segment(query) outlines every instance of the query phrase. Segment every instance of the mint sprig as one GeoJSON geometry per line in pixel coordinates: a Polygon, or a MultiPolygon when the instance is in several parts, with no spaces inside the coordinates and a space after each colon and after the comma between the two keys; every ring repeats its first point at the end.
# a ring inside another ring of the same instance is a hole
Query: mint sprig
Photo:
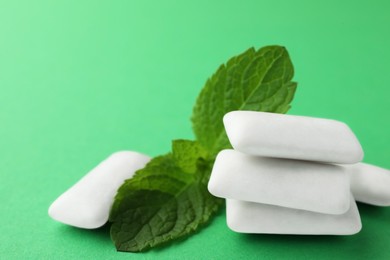
{"type": "Polygon", "coordinates": [[[172,152],[165,155],[156,157],[149,162],[146,167],[138,171],[132,179],[127,180],[119,189],[110,213],[111,235],[118,251],[138,252],[170,241],[191,234],[209,220],[222,204],[222,200],[211,195],[206,188],[209,179],[214,158],[219,151],[230,146],[228,139],[224,130],[222,119],[227,112],[235,110],[248,110],[284,113],[288,111],[296,89],[297,84],[291,81],[294,72],[293,67],[286,49],[280,46],[268,46],[257,50],[251,48],[239,55],[230,59],[225,65],[221,65],[217,71],[206,83],[198,98],[191,119],[197,141],[175,140],[172,144],[172,152]]]}

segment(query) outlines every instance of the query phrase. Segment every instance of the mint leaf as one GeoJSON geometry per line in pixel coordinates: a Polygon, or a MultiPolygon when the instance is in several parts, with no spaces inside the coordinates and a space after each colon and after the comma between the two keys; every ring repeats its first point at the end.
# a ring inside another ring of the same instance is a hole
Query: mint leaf
{"type": "Polygon", "coordinates": [[[197,161],[200,157],[204,159],[208,158],[208,154],[206,150],[197,142],[185,140],[176,140],[172,142],[172,147],[173,157],[176,163],[182,170],[186,172],[193,173],[197,170],[197,161]]]}
{"type": "Polygon", "coordinates": [[[198,98],[191,118],[195,135],[200,144],[208,150],[210,154],[215,156],[221,149],[231,148],[224,129],[222,120],[223,116],[228,112],[235,110],[248,110],[281,113],[287,112],[294,95],[297,84],[291,81],[294,73],[293,67],[286,49],[280,46],[267,46],[256,51],[253,47],[245,52],[230,59],[225,65],[221,65],[215,74],[207,81],[198,98]]]}
{"type": "Polygon", "coordinates": [[[256,50],[252,48],[228,61],[226,65],[221,65],[217,71],[206,83],[198,98],[193,111],[192,119],[193,127],[197,141],[175,140],[172,144],[172,152],[152,159],[144,168],[136,172],[135,176],[124,183],[119,189],[110,213],[111,231],[111,237],[119,251],[125,251],[138,252],[187,235],[192,233],[211,218],[221,204],[223,200],[214,197],[208,192],[207,187],[214,158],[219,151],[230,146],[223,125],[222,118],[228,112],[234,110],[249,110],[282,113],[287,112],[294,95],[297,84],[291,81],[293,74],[293,67],[285,48],[278,46],[269,46],[256,50]]]}
{"type": "Polygon", "coordinates": [[[200,147],[198,143],[193,141],[178,140],[173,142],[172,153],[154,158],[146,167],[138,171],[134,177],[128,180],[120,187],[110,214],[111,228],[111,236],[118,250],[134,252],[140,251],[192,233],[201,225],[208,221],[211,216],[223,202],[209,194],[207,187],[212,165],[205,160],[206,152],[200,147]]]}

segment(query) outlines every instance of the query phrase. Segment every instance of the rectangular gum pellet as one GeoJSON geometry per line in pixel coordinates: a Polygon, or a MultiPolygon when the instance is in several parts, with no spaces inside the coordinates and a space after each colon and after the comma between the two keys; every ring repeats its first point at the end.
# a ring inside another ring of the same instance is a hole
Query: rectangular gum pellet
{"type": "Polygon", "coordinates": [[[335,165],[293,160],[270,158],[247,155],[234,150],[223,150],[218,154],[213,168],[208,186],[210,193],[218,197],[273,205],[329,214],[343,214],[349,209],[350,203],[350,190],[348,173],[345,167],[335,165]]]}
{"type": "Polygon", "coordinates": [[[90,171],[76,183],[56,199],[49,208],[49,216],[56,220],[65,224],[81,228],[92,229],[101,227],[108,221],[109,213],[118,189],[124,182],[127,179],[131,178],[136,171],[144,167],[150,160],[149,156],[137,152],[129,151],[120,151],[113,154],[103,161],[90,171]]]}
{"type": "Polygon", "coordinates": [[[372,165],[364,163],[360,163],[353,165],[349,166],[345,166],[350,174],[351,182],[350,181],[351,189],[352,193],[357,201],[373,205],[380,206],[390,206],[390,172],[389,170],[372,165]]]}
{"type": "Polygon", "coordinates": [[[349,209],[346,213],[339,215],[334,215],[324,214],[301,210],[263,204],[233,200],[228,199],[226,202],[227,218],[227,224],[230,229],[236,232],[243,233],[289,234],[304,235],[353,235],[360,231],[362,226],[359,213],[355,202],[352,196],[350,200],[350,205],[349,209]]]}
{"type": "Polygon", "coordinates": [[[223,120],[228,137],[234,149],[249,154],[261,156],[314,161],[344,164],[353,164],[361,161],[364,155],[360,144],[353,132],[346,124],[335,120],[324,119],[262,112],[246,111],[233,111],[226,114],[223,120]]]}

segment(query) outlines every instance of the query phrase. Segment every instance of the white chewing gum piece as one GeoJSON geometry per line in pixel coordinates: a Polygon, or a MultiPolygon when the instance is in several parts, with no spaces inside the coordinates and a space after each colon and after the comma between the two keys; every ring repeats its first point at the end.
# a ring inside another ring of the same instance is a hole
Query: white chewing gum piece
{"type": "Polygon", "coordinates": [[[372,165],[364,163],[360,163],[345,167],[349,170],[351,182],[350,183],[352,193],[357,201],[373,205],[380,206],[390,206],[390,172],[389,170],[372,165]]]}
{"type": "Polygon", "coordinates": [[[329,214],[343,214],[349,209],[350,203],[350,190],[348,173],[345,167],[335,165],[293,160],[262,157],[249,155],[233,150],[223,150],[218,154],[214,164],[208,186],[210,193],[218,197],[280,206],[311,211],[329,214]]]}
{"type": "Polygon", "coordinates": [[[304,235],[352,235],[357,233],[361,230],[362,226],[359,213],[355,201],[351,197],[349,210],[345,214],[339,215],[331,215],[312,212],[269,205],[243,201],[231,200],[226,200],[227,220],[227,224],[230,229],[236,232],[243,233],[289,234],[304,235]]]}
{"type": "Polygon", "coordinates": [[[81,228],[90,229],[101,227],[108,221],[109,213],[115,197],[117,190],[123,183],[127,179],[131,178],[137,170],[143,168],[150,159],[150,157],[136,152],[128,151],[121,151],[113,154],[102,162],[88,173],[81,179],[53,202],[50,207],[48,213],[50,217],[57,221],[73,226],[81,228]]]}
{"type": "Polygon", "coordinates": [[[248,111],[233,111],[228,113],[224,116],[223,120],[228,137],[233,148],[248,154],[270,157],[293,159],[345,164],[353,164],[361,161],[364,155],[360,144],[356,137],[349,127],[344,123],[333,120],[308,117],[287,115],[272,113],[248,111]]]}

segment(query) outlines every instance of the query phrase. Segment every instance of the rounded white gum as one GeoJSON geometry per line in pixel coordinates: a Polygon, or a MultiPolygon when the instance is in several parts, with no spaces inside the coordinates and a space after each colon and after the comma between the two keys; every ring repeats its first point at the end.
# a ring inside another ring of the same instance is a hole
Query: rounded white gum
{"type": "Polygon", "coordinates": [[[109,213],[117,191],[124,181],[132,177],[136,171],[142,168],[150,161],[150,157],[136,152],[128,151],[121,151],[113,154],[99,164],[53,202],[49,208],[48,212],[49,216],[55,220],[65,224],[81,228],[90,229],[101,227],[108,221],[109,213]]]}
{"type": "Polygon", "coordinates": [[[339,215],[334,215],[324,214],[307,211],[276,206],[243,201],[231,200],[226,200],[227,220],[227,224],[230,229],[236,232],[243,233],[287,234],[306,235],[352,235],[358,233],[362,227],[360,216],[354,199],[351,196],[349,209],[346,213],[339,215]]]}
{"type": "Polygon", "coordinates": [[[234,149],[249,154],[260,156],[313,161],[346,164],[351,164],[359,162],[363,159],[364,154],[361,146],[358,140],[350,128],[344,123],[334,120],[280,114],[263,112],[245,111],[233,111],[226,114],[223,119],[226,131],[231,144],[234,149]]]}
{"type": "Polygon", "coordinates": [[[262,157],[249,155],[233,150],[223,150],[218,154],[214,164],[208,186],[210,193],[218,197],[274,205],[322,213],[329,214],[343,214],[349,209],[350,203],[350,190],[348,174],[346,168],[341,166],[303,161],[262,157]]]}
{"type": "Polygon", "coordinates": [[[350,184],[352,193],[357,201],[373,205],[380,206],[390,206],[390,171],[386,169],[372,165],[364,163],[359,163],[351,166],[346,166],[350,174],[350,184]]]}

